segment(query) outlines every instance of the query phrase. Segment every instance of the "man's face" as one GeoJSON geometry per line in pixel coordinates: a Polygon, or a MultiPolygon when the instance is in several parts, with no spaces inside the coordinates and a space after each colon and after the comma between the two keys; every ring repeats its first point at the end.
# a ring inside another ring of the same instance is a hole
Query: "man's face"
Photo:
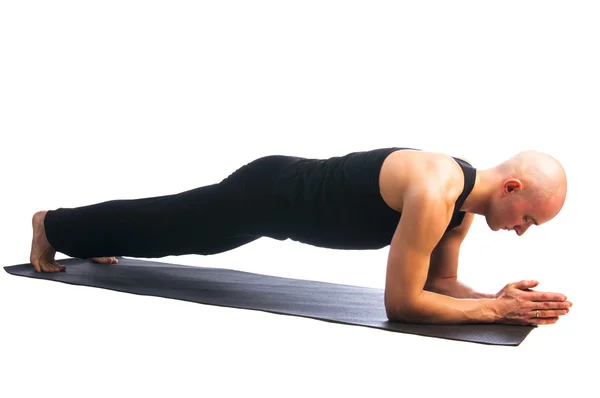
{"type": "Polygon", "coordinates": [[[529,200],[528,202],[522,193],[515,190],[509,190],[505,193],[494,197],[491,202],[486,215],[486,221],[489,227],[494,231],[502,230],[513,231],[518,235],[521,236],[526,232],[531,225],[539,225],[541,222],[541,212],[529,200]]]}
{"type": "Polygon", "coordinates": [[[526,207],[524,203],[514,200],[505,199],[503,200],[499,200],[496,204],[491,206],[490,212],[486,216],[486,221],[489,227],[494,231],[498,231],[503,229],[509,231],[515,231],[519,236],[523,235],[532,224],[534,224],[535,217],[525,210],[526,207]]]}
{"type": "Polygon", "coordinates": [[[541,225],[553,219],[560,211],[562,207],[562,203],[556,198],[549,198],[544,200],[537,198],[535,194],[525,194],[522,192],[514,191],[509,194],[499,195],[492,198],[485,215],[486,221],[491,229],[495,231],[502,230],[514,231],[517,235],[521,236],[533,225],[541,225]]]}

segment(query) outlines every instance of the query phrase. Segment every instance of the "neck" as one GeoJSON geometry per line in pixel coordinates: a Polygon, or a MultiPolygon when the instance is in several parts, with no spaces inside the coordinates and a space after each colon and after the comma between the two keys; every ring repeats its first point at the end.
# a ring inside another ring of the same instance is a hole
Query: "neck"
{"type": "Polygon", "coordinates": [[[493,186],[497,185],[495,180],[497,179],[492,169],[486,169],[482,170],[478,169],[476,172],[476,176],[474,186],[471,192],[466,199],[461,208],[461,211],[480,215],[484,215],[490,198],[492,193],[493,186]]]}

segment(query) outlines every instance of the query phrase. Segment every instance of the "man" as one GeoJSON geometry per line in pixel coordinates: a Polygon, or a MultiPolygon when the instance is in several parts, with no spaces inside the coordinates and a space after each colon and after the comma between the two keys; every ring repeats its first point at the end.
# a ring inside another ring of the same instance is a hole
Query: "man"
{"type": "Polygon", "coordinates": [[[565,170],[552,156],[535,151],[521,152],[492,168],[479,171],[464,160],[442,154],[407,148],[383,148],[324,159],[312,159],[277,155],[260,158],[237,170],[221,182],[172,195],[132,200],[117,200],[76,208],[37,212],[33,218],[33,237],[30,261],[37,272],[66,271],[54,258],[56,252],[104,263],[116,263],[116,256],[151,257],[187,254],[215,254],[230,250],[263,237],[281,240],[291,239],[308,244],[335,249],[356,250],[378,249],[389,245],[384,304],[389,319],[393,321],[436,323],[492,322],[522,324],[552,324],[568,312],[571,304],[563,294],[532,291],[537,281],[523,281],[509,284],[495,295],[479,294],[459,282],[456,278],[460,245],[469,231],[474,215],[483,215],[491,229],[513,231],[521,237],[531,226],[545,224],[558,214],[564,204],[567,188],[565,170]]]}

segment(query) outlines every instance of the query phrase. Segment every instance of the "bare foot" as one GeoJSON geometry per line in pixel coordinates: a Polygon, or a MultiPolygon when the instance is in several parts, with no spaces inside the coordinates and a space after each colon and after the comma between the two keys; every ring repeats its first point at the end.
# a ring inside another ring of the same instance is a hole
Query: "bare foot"
{"type": "Polygon", "coordinates": [[[97,263],[108,264],[116,264],[118,263],[118,259],[115,257],[94,257],[96,258],[92,258],[92,261],[97,263]]]}
{"type": "MultiPolygon", "coordinates": [[[[32,245],[30,257],[30,261],[37,272],[57,272],[64,271],[67,267],[56,262],[54,258],[57,251],[50,245],[45,233],[44,221],[47,211],[40,211],[35,213],[32,220],[33,234],[32,245]]],[[[119,262],[116,257],[96,257],[91,260],[97,263],[108,264],[115,264],[119,262]]]]}
{"type": "Polygon", "coordinates": [[[35,213],[32,219],[33,234],[30,258],[30,262],[34,267],[36,272],[56,272],[65,271],[66,267],[56,262],[54,258],[56,253],[56,251],[49,243],[45,234],[44,221],[47,211],[40,211],[35,213]]]}

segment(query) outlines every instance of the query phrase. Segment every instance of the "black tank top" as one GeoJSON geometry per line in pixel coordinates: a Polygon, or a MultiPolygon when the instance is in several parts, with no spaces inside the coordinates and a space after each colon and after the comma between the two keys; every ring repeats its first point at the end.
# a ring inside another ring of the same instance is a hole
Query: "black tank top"
{"type": "MultiPolygon", "coordinates": [[[[389,245],[397,228],[401,215],[386,204],[380,194],[379,177],[383,162],[394,151],[414,148],[404,148],[392,147],[352,153],[346,155],[324,159],[314,159],[300,158],[285,169],[279,187],[287,204],[286,209],[285,222],[289,227],[286,231],[286,236],[293,240],[317,246],[338,249],[379,249],[389,245]]],[[[464,212],[459,211],[466,198],[473,188],[475,179],[475,168],[465,161],[454,158],[463,170],[464,178],[464,189],[456,201],[453,216],[447,228],[449,230],[461,224],[464,217],[464,212]]]]}

